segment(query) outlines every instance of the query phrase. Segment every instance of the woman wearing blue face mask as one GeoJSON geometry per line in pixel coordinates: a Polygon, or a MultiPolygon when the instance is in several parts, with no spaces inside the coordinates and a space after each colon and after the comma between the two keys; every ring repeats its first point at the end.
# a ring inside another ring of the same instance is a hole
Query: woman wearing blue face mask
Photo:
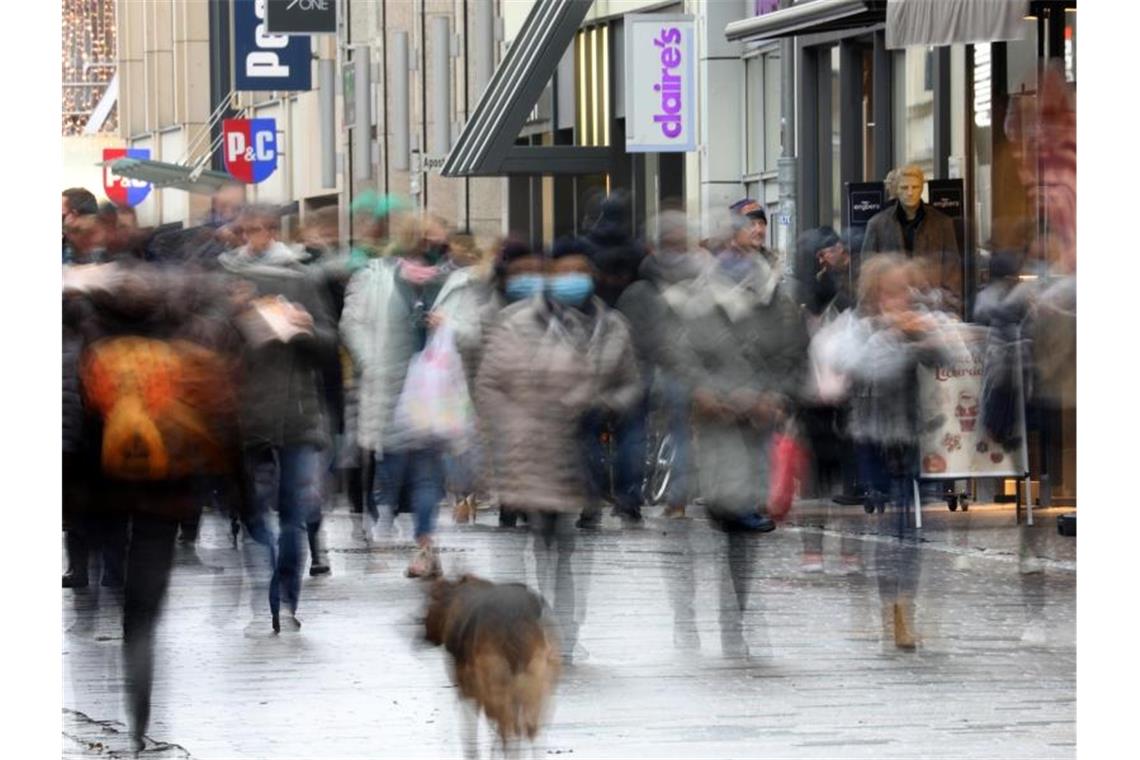
{"type": "MultiPolygon", "coordinates": [[[[506,312],[513,310],[543,292],[545,288],[545,259],[541,250],[536,250],[523,240],[512,237],[504,240],[501,244],[495,261],[492,294],[485,305],[482,317],[483,335],[483,355],[487,348],[487,343],[495,327],[506,312]]],[[[516,527],[520,513],[500,504],[499,511],[499,527],[511,528],[516,527]]],[[[483,416],[478,407],[480,398],[474,393],[474,383],[472,389],[473,400],[476,405],[477,420],[482,424],[483,416]]],[[[484,447],[490,444],[485,439],[484,447]]]]}
{"type": "Polygon", "coordinates": [[[546,287],[540,297],[532,297],[504,309],[486,347],[476,383],[476,401],[488,444],[489,475],[504,508],[528,513],[541,591],[553,606],[560,625],[566,659],[572,657],[577,637],[572,560],[574,553],[576,516],[597,501],[597,490],[584,462],[581,446],[583,423],[588,414],[621,414],[638,403],[642,387],[627,323],[592,294],[593,284],[589,247],[583,240],[558,241],[545,268],[546,287]]]}

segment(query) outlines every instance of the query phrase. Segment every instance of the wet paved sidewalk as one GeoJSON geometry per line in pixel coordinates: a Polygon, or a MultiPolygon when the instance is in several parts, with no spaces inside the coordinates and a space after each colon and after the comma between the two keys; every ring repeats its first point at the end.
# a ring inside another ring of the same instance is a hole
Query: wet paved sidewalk
{"type": "MultiPolygon", "coordinates": [[[[926,508],[916,622],[922,645],[912,654],[884,645],[875,562],[875,522],[856,508],[802,504],[788,526],[756,537],[757,559],[743,629],[751,656],[726,655],[721,648],[721,589],[726,580],[725,540],[699,515],[681,522],[651,516],[642,527],[624,529],[609,516],[600,532],[581,535],[575,561],[579,608],[586,608],[579,640],[585,651],[560,683],[550,724],[538,740],[536,756],[546,757],[1059,758],[1075,757],[1075,541],[1056,535],[1056,510],[1038,511],[1035,532],[1045,573],[1022,577],[1018,565],[1019,533],[1011,507],[974,506],[964,515],[933,504],[926,508]],[[806,574],[799,568],[804,535],[818,530],[812,517],[827,514],[825,574],[806,574]],[[697,640],[673,636],[678,578],[693,577],[697,640]],[[839,535],[857,535],[866,572],[838,575],[839,535]],[[1022,643],[1027,626],[1045,632],[1044,644],[1022,643]]],[[[398,536],[371,548],[356,536],[360,518],[339,507],[326,520],[332,563],[332,576],[304,579],[298,633],[269,636],[268,614],[260,597],[251,601],[241,553],[231,545],[227,521],[207,513],[196,552],[181,547],[158,637],[158,678],[146,757],[259,758],[462,757],[455,692],[447,679],[444,652],[419,645],[423,584],[403,577],[411,542],[398,536]]],[[[120,613],[114,593],[94,587],[81,592],[64,590],[64,757],[124,757],[120,613]]],[[[445,571],[474,572],[496,580],[535,579],[526,531],[497,529],[492,513],[480,512],[478,525],[455,526],[446,510],[439,518],[445,571]]],[[[491,751],[486,725],[479,733],[483,757],[491,751]]]]}

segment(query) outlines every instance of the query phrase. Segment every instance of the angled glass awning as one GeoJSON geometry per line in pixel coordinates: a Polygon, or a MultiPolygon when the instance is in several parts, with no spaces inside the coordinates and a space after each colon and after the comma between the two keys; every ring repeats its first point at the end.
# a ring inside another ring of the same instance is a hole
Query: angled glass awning
{"type": "Polygon", "coordinates": [[[801,2],[790,7],[728,24],[724,31],[728,41],[761,41],[799,35],[837,31],[868,26],[883,22],[886,17],[886,0],[810,0],[810,2],[801,2]]]}
{"type": "Polygon", "coordinates": [[[113,175],[150,182],[157,188],[174,188],[201,194],[212,194],[223,186],[237,183],[236,179],[226,173],[209,170],[199,170],[192,166],[186,166],[153,160],[126,158],[121,158],[99,164],[103,166],[109,166],[113,175]]]}
{"type": "Polygon", "coordinates": [[[963,43],[989,42],[1024,38],[1027,29],[1023,20],[1031,10],[1029,0],[889,0],[886,18],[886,47],[893,49],[904,48],[911,45],[940,46],[963,43]]]}
{"type": "Polygon", "coordinates": [[[523,147],[514,145],[527,118],[586,16],[593,0],[539,0],[534,5],[515,39],[489,82],[441,169],[442,176],[499,176],[511,174],[588,174],[608,171],[611,148],[572,146],[523,147]]]}

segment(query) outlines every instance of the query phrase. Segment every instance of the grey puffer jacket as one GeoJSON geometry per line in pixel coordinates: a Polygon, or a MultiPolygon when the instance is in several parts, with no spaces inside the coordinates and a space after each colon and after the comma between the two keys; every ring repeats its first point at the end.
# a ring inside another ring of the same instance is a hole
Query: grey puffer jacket
{"type": "MultiPolygon", "coordinates": [[[[751,274],[739,283],[726,276],[719,265],[708,269],[695,279],[668,289],[664,298],[680,316],[684,331],[683,350],[688,353],[682,369],[688,387],[712,394],[723,402],[733,397],[778,394],[793,403],[806,388],[808,335],[799,308],[778,283],[778,276],[762,257],[757,256],[751,274]]],[[[773,430],[769,425],[757,425],[745,419],[724,419],[698,415],[694,421],[701,492],[714,512],[727,515],[743,515],[765,505],[768,491],[768,450],[773,430]]]]}
{"type": "Polygon", "coordinates": [[[585,312],[551,305],[543,295],[505,308],[488,342],[476,382],[477,403],[487,440],[486,458],[491,483],[503,505],[519,510],[578,513],[590,500],[579,434],[581,416],[588,411],[598,409],[620,413],[632,408],[642,395],[628,324],[596,297],[585,312]]]}
{"type": "Polygon", "coordinates": [[[247,345],[243,352],[243,369],[239,395],[242,442],[247,447],[264,445],[283,446],[307,444],[322,447],[329,446],[329,435],[321,383],[322,370],[330,363],[337,361],[337,336],[320,280],[300,263],[303,254],[277,242],[259,257],[251,256],[244,247],[226,252],[218,257],[218,263],[229,276],[251,283],[259,296],[279,295],[305,308],[313,319],[313,335],[300,335],[287,343],[274,341],[257,346],[247,345]]]}

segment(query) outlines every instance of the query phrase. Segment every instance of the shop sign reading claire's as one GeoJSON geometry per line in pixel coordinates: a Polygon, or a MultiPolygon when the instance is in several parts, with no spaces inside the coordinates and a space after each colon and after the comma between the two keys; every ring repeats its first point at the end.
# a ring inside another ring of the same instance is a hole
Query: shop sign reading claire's
{"type": "Polygon", "coordinates": [[[695,24],[692,16],[668,14],[631,14],[624,17],[625,32],[626,118],[627,131],[626,148],[627,152],[682,152],[694,150],[697,144],[695,85],[695,24]]]}

